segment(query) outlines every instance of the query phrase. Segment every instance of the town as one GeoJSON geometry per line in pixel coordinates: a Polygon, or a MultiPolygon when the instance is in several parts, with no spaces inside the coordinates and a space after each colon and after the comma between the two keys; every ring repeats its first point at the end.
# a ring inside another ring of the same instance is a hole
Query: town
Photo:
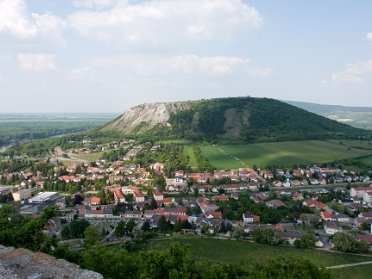
{"type": "MultiPolygon", "coordinates": [[[[83,147],[64,151],[60,148],[55,150],[55,156],[39,160],[30,164],[22,162],[22,158],[8,158],[8,162],[18,162],[17,171],[3,171],[0,175],[1,206],[7,203],[13,203],[21,216],[32,217],[40,216],[47,207],[54,206],[59,209],[60,216],[52,219],[45,230],[48,235],[52,235],[64,243],[84,237],[84,230],[89,226],[100,230],[99,239],[103,244],[117,243],[124,237],[134,240],[176,233],[187,235],[254,241],[262,243],[303,246],[328,250],[340,248],[333,236],[338,233],[346,235],[356,244],[360,252],[372,247],[372,184],[369,175],[332,166],[295,166],[291,168],[243,168],[228,170],[206,169],[198,172],[185,166],[180,158],[180,147],[176,144],[139,144],[134,141],[116,142],[92,147],[89,140],[83,140],[83,147]],[[98,151],[105,151],[103,158],[92,161],[72,161],[74,154],[92,154],[98,151]],[[175,158],[171,162],[168,157],[175,158]]],[[[82,247],[83,242],[73,242],[74,248],[82,247]]]]}

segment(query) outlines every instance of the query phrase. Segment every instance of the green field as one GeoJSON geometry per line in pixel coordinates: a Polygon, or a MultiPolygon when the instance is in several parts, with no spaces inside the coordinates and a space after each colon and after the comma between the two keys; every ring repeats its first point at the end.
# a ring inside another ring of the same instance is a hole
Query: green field
{"type": "Polygon", "coordinates": [[[367,264],[369,265],[363,265],[359,266],[351,267],[336,269],[331,270],[331,274],[332,274],[334,278],[341,279],[351,279],[349,278],[358,279],[371,278],[372,272],[372,264],[367,264]]]}
{"type": "MultiPolygon", "coordinates": [[[[344,254],[328,252],[318,250],[304,249],[300,249],[289,247],[275,246],[252,243],[244,241],[223,240],[193,237],[180,237],[175,239],[182,244],[190,246],[190,252],[193,258],[219,262],[227,264],[237,263],[244,268],[248,268],[253,265],[274,257],[283,256],[301,257],[309,260],[320,266],[326,267],[350,263],[372,261],[372,256],[367,257],[349,254],[344,254]]],[[[335,278],[370,278],[366,275],[372,270],[372,263],[371,265],[352,267],[348,268],[336,269],[331,271],[335,278]],[[351,277],[347,277],[347,274],[352,275],[351,277]]],[[[166,249],[169,244],[169,240],[159,240],[148,244],[151,249],[166,249]]]]}
{"type": "Polygon", "coordinates": [[[292,166],[294,163],[301,164],[325,163],[343,159],[352,158],[365,155],[372,154],[372,149],[366,149],[372,146],[367,143],[361,143],[358,141],[345,141],[341,144],[337,142],[327,141],[291,141],[289,142],[259,143],[255,144],[237,145],[207,145],[201,146],[203,154],[210,161],[212,165],[219,169],[229,169],[243,167],[251,167],[255,165],[259,167],[265,167],[269,165],[284,166],[292,166]]]}
{"type": "Polygon", "coordinates": [[[190,167],[195,168],[197,167],[197,163],[195,155],[193,150],[193,146],[189,145],[187,146],[185,146],[185,152],[189,157],[189,163],[188,163],[190,167]]]}
{"type": "Polygon", "coordinates": [[[72,157],[77,159],[80,160],[93,161],[95,161],[101,158],[104,152],[98,152],[94,153],[80,154],[73,154],[72,157]]]}

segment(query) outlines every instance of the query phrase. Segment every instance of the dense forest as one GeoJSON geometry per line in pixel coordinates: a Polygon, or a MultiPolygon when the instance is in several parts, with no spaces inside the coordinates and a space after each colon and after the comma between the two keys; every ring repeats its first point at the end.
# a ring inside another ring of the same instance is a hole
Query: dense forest
{"type": "Polygon", "coordinates": [[[13,121],[11,122],[0,122],[0,147],[15,143],[22,142],[34,139],[41,139],[61,135],[75,133],[87,130],[103,124],[103,121],[38,121],[34,122],[30,121],[21,122],[13,121]]]}

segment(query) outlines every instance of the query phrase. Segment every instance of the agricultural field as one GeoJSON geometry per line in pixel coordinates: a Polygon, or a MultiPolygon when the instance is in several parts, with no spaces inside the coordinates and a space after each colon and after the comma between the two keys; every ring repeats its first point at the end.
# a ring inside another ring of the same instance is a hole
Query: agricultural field
{"type": "Polygon", "coordinates": [[[190,167],[195,168],[197,167],[197,163],[195,155],[193,150],[193,146],[189,145],[185,146],[185,152],[189,157],[189,163],[188,163],[190,167]]]}
{"type": "MultiPolygon", "coordinates": [[[[287,257],[301,257],[309,260],[320,266],[325,267],[351,263],[364,262],[372,260],[372,256],[362,256],[347,254],[335,253],[317,250],[307,249],[301,249],[289,247],[275,246],[259,244],[244,241],[222,240],[206,238],[190,237],[179,237],[175,239],[183,245],[188,245],[193,258],[219,262],[228,264],[238,263],[242,268],[248,268],[253,265],[267,259],[280,256],[287,257]]],[[[369,278],[368,275],[372,270],[372,264],[370,265],[365,265],[332,270],[331,271],[335,278],[369,278]]],[[[169,240],[161,240],[148,243],[150,249],[166,249],[169,244],[169,240]]]]}
{"type": "Polygon", "coordinates": [[[202,151],[204,156],[210,161],[212,165],[219,169],[229,169],[243,167],[252,167],[255,165],[258,167],[265,167],[269,165],[286,166],[292,166],[294,163],[301,164],[325,163],[343,159],[353,158],[361,156],[372,155],[372,148],[367,150],[367,147],[372,147],[369,143],[365,143],[357,141],[345,141],[341,143],[330,141],[292,141],[288,142],[261,143],[241,145],[205,145],[201,146],[202,151]]]}

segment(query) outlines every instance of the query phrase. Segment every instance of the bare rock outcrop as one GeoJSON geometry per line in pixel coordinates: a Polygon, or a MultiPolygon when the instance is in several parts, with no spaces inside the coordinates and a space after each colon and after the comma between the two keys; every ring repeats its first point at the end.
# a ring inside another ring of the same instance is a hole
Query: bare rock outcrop
{"type": "Polygon", "coordinates": [[[76,279],[104,279],[101,274],[91,271],[82,269],[77,265],[64,260],[58,259],[46,254],[37,252],[36,253],[22,248],[17,249],[6,247],[0,245],[0,279],[76,279]]]}
{"type": "Polygon", "coordinates": [[[111,129],[119,131],[130,134],[131,133],[140,134],[145,132],[158,125],[167,125],[170,117],[172,113],[176,113],[179,111],[186,110],[191,108],[191,104],[188,102],[172,102],[168,103],[161,103],[145,104],[133,107],[128,110],[121,116],[117,119],[105,127],[104,129],[111,130],[111,129]]]}

